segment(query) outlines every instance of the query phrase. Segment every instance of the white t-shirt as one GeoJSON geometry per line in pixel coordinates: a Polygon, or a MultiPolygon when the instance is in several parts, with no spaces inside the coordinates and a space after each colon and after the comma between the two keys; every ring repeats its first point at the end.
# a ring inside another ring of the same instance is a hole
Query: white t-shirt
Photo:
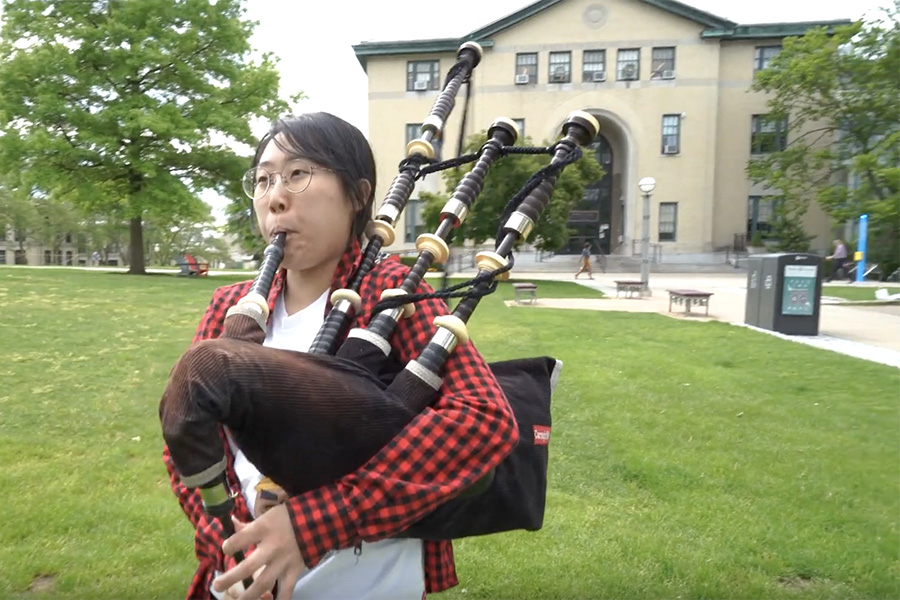
{"type": "MultiPolygon", "coordinates": [[[[291,598],[296,600],[421,600],[425,594],[423,549],[421,540],[409,539],[389,539],[371,543],[363,542],[358,555],[353,548],[334,551],[327,554],[314,569],[308,570],[299,580],[291,598]]],[[[328,291],[308,307],[292,315],[287,315],[281,294],[277,299],[264,346],[307,352],[323,322],[328,291]]],[[[234,467],[241,484],[242,492],[249,509],[253,513],[256,497],[255,487],[263,477],[232,442],[235,459],[234,467]]]]}

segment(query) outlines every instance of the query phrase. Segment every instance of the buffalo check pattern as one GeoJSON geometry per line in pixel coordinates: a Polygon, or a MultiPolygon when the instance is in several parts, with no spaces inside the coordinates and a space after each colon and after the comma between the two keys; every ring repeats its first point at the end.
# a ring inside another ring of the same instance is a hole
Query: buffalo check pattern
{"type": "MultiPolygon", "coordinates": [[[[311,569],[330,551],[357,546],[362,541],[375,541],[395,535],[482,477],[510,453],[519,439],[516,424],[506,397],[479,352],[470,343],[456,347],[446,364],[438,399],[360,469],[327,486],[290,498],[287,503],[301,554],[311,569]]],[[[195,553],[199,563],[186,597],[208,598],[214,572],[228,570],[234,562],[220,551],[225,536],[219,523],[205,515],[199,493],[182,485],[166,447],[163,456],[175,495],[195,530],[195,553]]],[[[433,299],[417,303],[414,315],[400,321],[391,343],[394,355],[403,364],[416,357],[435,333],[434,318],[448,312],[443,300],[433,299]]],[[[378,263],[364,279],[359,291],[363,303],[353,325],[364,328],[383,290],[399,287],[409,269],[392,257],[378,263]]],[[[451,541],[424,540],[426,591],[433,594],[458,584],[451,541]]],[[[194,335],[194,342],[222,335],[226,311],[248,292],[251,281],[218,288],[194,335]]],[[[360,246],[354,242],[337,267],[331,290],[344,288],[361,260],[360,246]]],[[[232,490],[240,489],[233,467],[233,458],[223,430],[222,439],[228,460],[227,475],[232,490]]],[[[276,275],[268,300],[271,309],[284,284],[283,273],[276,275]]],[[[235,514],[246,522],[252,518],[241,494],[237,494],[235,514]]],[[[418,291],[432,291],[424,281],[418,291]]]]}

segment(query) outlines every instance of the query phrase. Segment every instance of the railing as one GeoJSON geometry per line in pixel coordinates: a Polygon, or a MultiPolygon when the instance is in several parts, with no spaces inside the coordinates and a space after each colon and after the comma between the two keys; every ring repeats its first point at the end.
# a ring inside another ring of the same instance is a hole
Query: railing
{"type": "MultiPolygon", "coordinates": [[[[662,262],[663,252],[663,248],[662,244],[650,242],[649,245],[649,249],[650,259],[654,264],[658,264],[662,262]]],[[[632,246],[631,253],[632,257],[642,257],[642,240],[636,239],[632,239],[632,246]]]]}
{"type": "Polygon", "coordinates": [[[741,259],[746,260],[748,253],[746,250],[738,250],[733,248],[725,247],[725,263],[739,269],[741,259]]]}

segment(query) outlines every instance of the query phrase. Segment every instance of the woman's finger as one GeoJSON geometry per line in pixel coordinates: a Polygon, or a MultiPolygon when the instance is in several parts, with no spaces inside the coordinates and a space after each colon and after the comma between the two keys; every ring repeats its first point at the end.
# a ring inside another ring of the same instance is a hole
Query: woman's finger
{"type": "MultiPolygon", "coordinates": [[[[225,596],[227,600],[239,600],[245,592],[245,588],[242,581],[238,581],[229,588],[225,596]]],[[[260,600],[272,600],[273,596],[271,592],[268,591],[260,596],[260,600]]],[[[254,572],[254,579],[258,578],[265,567],[263,567],[254,572]]]]}
{"type": "Polygon", "coordinates": [[[261,570],[265,567],[265,558],[259,551],[254,553],[215,579],[213,585],[214,589],[219,592],[230,589],[234,585],[238,583],[242,583],[244,579],[261,570]]]}
{"type": "Polygon", "coordinates": [[[273,573],[273,569],[267,567],[256,572],[253,583],[239,598],[239,600],[256,600],[263,597],[267,592],[271,598],[271,591],[273,588],[277,577],[273,573]]]}
{"type": "Polygon", "coordinates": [[[228,537],[222,545],[223,552],[228,555],[232,555],[239,550],[246,550],[251,544],[255,544],[260,541],[258,527],[254,527],[255,523],[245,523],[231,516],[235,527],[235,533],[228,537]]]}

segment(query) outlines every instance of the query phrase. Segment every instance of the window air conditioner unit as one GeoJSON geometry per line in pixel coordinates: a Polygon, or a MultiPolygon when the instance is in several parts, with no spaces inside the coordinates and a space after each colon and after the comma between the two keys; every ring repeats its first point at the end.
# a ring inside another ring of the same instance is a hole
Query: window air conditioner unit
{"type": "Polygon", "coordinates": [[[550,78],[551,82],[565,82],[567,79],[567,74],[565,68],[558,67],[553,70],[550,78]]]}
{"type": "Polygon", "coordinates": [[[678,153],[678,149],[677,145],[664,145],[663,149],[663,153],[666,154],[676,154],[678,153]]]}
{"type": "Polygon", "coordinates": [[[414,90],[417,91],[426,91],[428,88],[428,81],[424,80],[414,81],[414,90]]]}
{"type": "Polygon", "coordinates": [[[524,84],[528,84],[530,80],[530,78],[528,74],[517,74],[515,77],[515,84],[520,85],[524,84]]]}
{"type": "Polygon", "coordinates": [[[593,82],[605,82],[606,80],[606,73],[602,71],[596,71],[592,73],[592,78],[591,78],[593,82]]]}
{"type": "Polygon", "coordinates": [[[627,64],[623,66],[620,72],[620,79],[625,80],[635,80],[637,77],[637,69],[636,65],[632,64],[627,64]]]}
{"type": "Polygon", "coordinates": [[[675,71],[673,70],[664,70],[662,73],[662,79],[674,79],[675,77],[675,71]]]}

